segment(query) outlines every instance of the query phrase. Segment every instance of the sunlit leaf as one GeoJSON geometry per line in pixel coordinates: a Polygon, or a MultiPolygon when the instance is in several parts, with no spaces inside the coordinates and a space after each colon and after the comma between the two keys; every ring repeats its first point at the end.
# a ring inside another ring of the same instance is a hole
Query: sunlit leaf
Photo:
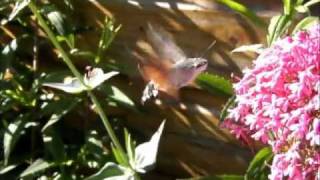
{"type": "Polygon", "coordinates": [[[117,87],[112,85],[111,86],[107,85],[109,86],[104,86],[103,91],[105,91],[106,95],[108,96],[109,100],[114,101],[118,104],[127,107],[135,109],[135,103],[123,92],[118,88],[117,87]]]}
{"type": "Polygon", "coordinates": [[[254,52],[258,54],[260,54],[263,50],[264,49],[262,44],[253,44],[251,45],[245,45],[238,47],[230,52],[233,52],[231,53],[240,52],[254,52]]]}
{"type": "Polygon", "coordinates": [[[215,94],[218,93],[223,95],[230,96],[233,94],[233,91],[231,82],[219,76],[206,73],[203,73],[198,76],[196,80],[197,85],[198,85],[203,89],[215,94]]]}
{"type": "Polygon", "coordinates": [[[128,180],[134,180],[134,174],[131,170],[120,165],[118,165],[112,162],[109,162],[105,164],[98,172],[87,178],[85,179],[88,180],[128,180]]]}
{"type": "Polygon", "coordinates": [[[160,140],[163,130],[165,122],[166,121],[163,121],[156,132],[153,135],[149,141],[141,144],[136,147],[135,150],[135,160],[133,165],[132,163],[132,165],[136,172],[145,173],[151,169],[155,166],[157,154],[158,152],[158,148],[160,140]]]}
{"type": "Polygon", "coordinates": [[[52,25],[56,28],[57,32],[61,35],[65,35],[67,34],[65,29],[64,28],[64,20],[63,16],[59,11],[55,10],[53,11],[51,11],[47,13],[47,17],[52,25]]]}
{"type": "Polygon", "coordinates": [[[261,180],[266,179],[269,173],[269,167],[267,166],[268,162],[272,159],[273,155],[272,151],[270,147],[265,147],[258,152],[250,163],[245,176],[248,179],[259,179],[261,180]]]}
{"type": "Polygon", "coordinates": [[[19,116],[14,122],[13,122],[8,125],[7,129],[4,134],[3,139],[4,158],[4,163],[5,165],[8,164],[9,157],[11,153],[14,148],[16,143],[21,136],[24,129],[24,126],[28,117],[28,114],[27,114],[19,116]]]}
{"type": "Polygon", "coordinates": [[[307,1],[304,5],[304,6],[309,7],[315,5],[315,4],[320,3],[320,0],[311,0],[307,1]]]}
{"type": "Polygon", "coordinates": [[[307,29],[310,26],[314,24],[319,23],[319,17],[311,16],[309,16],[305,18],[300,21],[295,27],[293,31],[293,33],[295,33],[301,30],[307,29]]]}
{"type": "Polygon", "coordinates": [[[292,11],[294,4],[292,1],[293,0],[283,0],[284,10],[284,14],[286,15],[290,15],[292,11]]]}
{"type": "Polygon", "coordinates": [[[245,6],[244,5],[232,0],[215,0],[218,2],[227,6],[236,12],[237,12],[242,15],[246,17],[252,21],[252,23],[253,23],[263,28],[266,26],[265,22],[255,14],[255,13],[245,6]]]}
{"type": "Polygon", "coordinates": [[[131,136],[131,135],[127,130],[126,128],[125,131],[125,141],[126,149],[129,161],[130,164],[134,164],[135,158],[135,144],[132,139],[131,136]]]}
{"type": "Polygon", "coordinates": [[[12,20],[30,3],[30,0],[17,0],[13,9],[13,10],[9,16],[8,20],[10,21],[12,20]]]}
{"type": "Polygon", "coordinates": [[[121,26],[121,25],[116,26],[114,23],[114,21],[107,18],[106,18],[104,23],[102,31],[99,42],[98,46],[98,50],[96,54],[95,61],[97,63],[99,63],[101,59],[102,52],[106,50],[110,45],[111,43],[114,39],[118,31],[120,30],[121,26]]]}
{"type": "Polygon", "coordinates": [[[4,167],[0,169],[0,175],[1,175],[5,174],[14,169],[19,165],[17,164],[11,164],[13,165],[3,166],[4,167]]]}
{"type": "Polygon", "coordinates": [[[309,12],[309,8],[307,6],[301,5],[300,6],[296,6],[295,9],[297,12],[301,13],[305,13],[309,12]]]}
{"type": "Polygon", "coordinates": [[[284,33],[292,22],[290,15],[280,15],[278,16],[273,16],[275,17],[271,18],[270,23],[268,28],[268,32],[267,39],[269,47],[274,41],[275,41],[279,39],[284,33]]]}
{"type": "Polygon", "coordinates": [[[54,166],[54,164],[52,163],[50,163],[42,159],[38,159],[32,163],[28,168],[23,171],[20,175],[21,179],[23,177],[35,175],[35,174],[43,171],[49,168],[54,166]]]}
{"type": "Polygon", "coordinates": [[[46,124],[43,126],[42,131],[43,132],[49,127],[56,123],[58,121],[65,115],[73,109],[81,100],[82,99],[77,98],[73,98],[71,99],[63,99],[56,101],[49,102],[42,108],[43,114],[47,112],[49,113],[53,113],[46,124]]]}
{"type": "Polygon", "coordinates": [[[13,40],[5,46],[4,47],[1,51],[0,56],[1,61],[0,62],[0,79],[3,79],[5,75],[6,72],[5,72],[10,65],[12,60],[14,59],[14,53],[18,48],[18,39],[15,39],[13,40]]]}

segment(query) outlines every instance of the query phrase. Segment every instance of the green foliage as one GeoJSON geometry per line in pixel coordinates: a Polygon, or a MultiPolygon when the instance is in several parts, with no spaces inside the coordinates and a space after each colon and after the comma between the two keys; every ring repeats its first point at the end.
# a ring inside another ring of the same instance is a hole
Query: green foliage
{"type": "Polygon", "coordinates": [[[297,33],[295,32],[306,29],[307,27],[315,23],[319,23],[320,19],[319,21],[319,17],[311,16],[307,16],[309,17],[306,17],[299,22],[295,27],[293,31],[293,33],[297,33]]]}
{"type": "Polygon", "coordinates": [[[183,180],[244,180],[244,176],[238,175],[219,175],[215,176],[211,176],[201,177],[194,178],[184,179],[180,179],[183,180]]]}
{"type": "Polygon", "coordinates": [[[218,94],[227,96],[231,96],[233,93],[232,85],[230,81],[223,78],[223,77],[207,73],[203,73],[198,76],[196,80],[197,85],[198,85],[202,88],[214,94],[218,94]]]}
{"type": "Polygon", "coordinates": [[[49,168],[54,166],[54,164],[52,163],[50,163],[42,159],[38,159],[36,160],[26,169],[20,174],[20,177],[23,178],[27,176],[31,176],[35,177],[34,175],[37,173],[41,172],[49,168]]]}
{"type": "Polygon", "coordinates": [[[234,11],[237,12],[243,16],[248,18],[250,20],[256,25],[263,28],[266,26],[265,22],[255,14],[256,13],[252,11],[244,5],[238,2],[231,0],[215,0],[218,2],[227,6],[234,11]]]}
{"type": "Polygon", "coordinates": [[[273,153],[271,147],[265,147],[258,152],[250,163],[245,175],[245,179],[249,180],[252,179],[263,180],[268,178],[268,175],[270,172],[268,165],[270,162],[273,156],[273,153]]]}
{"type": "MultiPolygon", "coordinates": [[[[53,81],[61,81],[63,77],[71,74],[64,71],[58,71],[48,72],[37,66],[42,59],[38,59],[38,49],[49,43],[50,39],[43,40],[43,34],[38,34],[40,26],[33,26],[37,21],[30,17],[30,12],[27,7],[34,2],[22,1],[6,1],[0,3],[0,11],[12,13],[7,15],[6,21],[1,21],[9,26],[18,24],[21,29],[15,36],[15,38],[0,46],[0,118],[1,122],[0,131],[0,137],[3,144],[3,161],[0,161],[0,177],[35,179],[41,177],[69,179],[72,177],[77,179],[89,176],[100,169],[108,162],[113,162],[110,145],[110,137],[101,135],[98,131],[86,128],[79,132],[65,122],[76,117],[82,117],[86,122],[88,117],[83,117],[83,108],[90,109],[87,95],[72,96],[43,87],[44,82],[53,81]],[[70,143],[70,139],[76,132],[77,136],[70,143]],[[12,12],[10,6],[14,2],[14,8],[12,12]],[[82,172],[81,169],[88,169],[82,172]],[[28,147],[23,147],[27,143],[28,147]]],[[[87,64],[91,64],[98,53],[86,50],[76,49],[76,35],[69,19],[53,4],[48,5],[42,4],[40,8],[32,6],[44,18],[40,25],[48,24],[47,29],[50,33],[47,37],[54,36],[56,45],[68,49],[75,54],[91,54],[87,64]],[[63,43],[68,46],[61,45],[63,43]]],[[[123,107],[135,109],[135,104],[126,94],[113,85],[104,85],[96,89],[106,102],[112,101],[116,103],[116,107],[123,107]],[[108,87],[106,93],[104,87],[108,87]]],[[[114,26],[113,21],[106,21],[103,31],[103,37],[99,45],[99,57],[110,46],[120,26],[114,26]]],[[[91,76],[92,83],[96,86],[101,85],[100,78],[91,76]]],[[[72,7],[71,1],[64,0],[68,4],[72,7]]],[[[107,79],[104,73],[102,79],[107,79]]]]}
{"type": "Polygon", "coordinates": [[[221,111],[219,119],[221,123],[222,122],[223,122],[227,116],[228,114],[228,110],[232,108],[234,106],[236,97],[234,94],[232,97],[230,97],[223,107],[222,111],[221,111]]]}

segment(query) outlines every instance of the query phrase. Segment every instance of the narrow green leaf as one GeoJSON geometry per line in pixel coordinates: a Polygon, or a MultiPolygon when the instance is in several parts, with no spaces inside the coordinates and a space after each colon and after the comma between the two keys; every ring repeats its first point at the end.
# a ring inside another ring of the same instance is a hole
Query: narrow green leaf
{"type": "Polygon", "coordinates": [[[127,129],[124,130],[125,134],[124,132],[125,136],[125,141],[126,149],[130,164],[131,163],[133,163],[135,159],[134,160],[135,154],[135,149],[134,149],[135,147],[131,137],[131,135],[128,131],[127,129]]]}
{"type": "Polygon", "coordinates": [[[30,0],[17,0],[13,9],[13,10],[9,16],[8,20],[10,21],[12,20],[30,3],[30,0]]]}
{"type": "Polygon", "coordinates": [[[66,160],[66,155],[65,151],[64,144],[60,135],[58,132],[56,132],[55,128],[51,127],[51,128],[46,129],[46,131],[42,133],[42,136],[45,147],[48,153],[49,152],[51,154],[56,162],[60,163],[66,160]]]}
{"type": "Polygon", "coordinates": [[[18,141],[22,134],[23,129],[24,131],[24,126],[27,121],[27,119],[29,116],[29,114],[23,114],[25,115],[20,115],[16,120],[8,125],[7,129],[4,134],[3,139],[4,158],[4,164],[7,165],[8,163],[9,157],[11,153],[14,148],[17,141],[18,141]]]}
{"type": "Polygon", "coordinates": [[[262,177],[268,176],[267,175],[269,170],[267,166],[267,164],[271,159],[273,156],[272,149],[269,147],[265,147],[258,152],[250,163],[245,176],[248,179],[263,179],[262,177]]]}
{"type": "Polygon", "coordinates": [[[48,128],[53,125],[57,122],[65,115],[72,110],[75,106],[81,102],[81,99],[79,98],[74,98],[70,99],[61,99],[57,101],[54,101],[50,102],[43,107],[42,110],[43,111],[42,114],[49,114],[53,113],[46,124],[43,126],[42,131],[43,132],[45,132],[47,128],[48,128]]]}
{"type": "Polygon", "coordinates": [[[298,5],[300,6],[296,6],[295,9],[297,12],[301,13],[305,13],[309,12],[309,8],[303,5],[298,5]]]}
{"type": "Polygon", "coordinates": [[[11,164],[13,165],[3,166],[0,170],[0,175],[3,175],[14,169],[19,165],[17,164],[11,164]]]}
{"type": "Polygon", "coordinates": [[[293,7],[292,8],[293,5],[292,0],[283,0],[284,10],[284,14],[286,15],[290,15],[292,11],[293,7]]]}
{"type": "Polygon", "coordinates": [[[119,150],[115,148],[112,144],[111,147],[111,148],[115,158],[118,163],[122,165],[126,166],[129,165],[125,162],[128,162],[124,159],[127,157],[123,157],[123,156],[119,150]]]}
{"type": "Polygon", "coordinates": [[[116,164],[112,162],[108,162],[95,174],[85,179],[88,180],[117,180],[115,179],[122,180],[126,180],[133,179],[133,172],[131,172],[131,170],[124,167],[116,164]]]}
{"type": "Polygon", "coordinates": [[[219,122],[223,122],[227,116],[228,114],[228,110],[234,105],[236,97],[234,94],[233,96],[229,98],[227,102],[224,106],[220,114],[219,120],[221,121],[219,122]]]}
{"type": "Polygon", "coordinates": [[[263,28],[267,27],[266,26],[265,22],[255,14],[255,13],[245,6],[235,1],[231,0],[215,0],[218,2],[227,6],[233,10],[246,17],[252,21],[255,24],[263,28]]]}
{"type": "Polygon", "coordinates": [[[214,176],[210,176],[200,177],[193,178],[181,179],[177,179],[180,180],[244,180],[244,176],[238,175],[218,175],[214,176]]]}
{"type": "Polygon", "coordinates": [[[243,45],[231,51],[232,53],[239,52],[254,52],[258,54],[260,54],[263,50],[263,45],[261,44],[252,44],[250,45],[243,45]]]}
{"type": "Polygon", "coordinates": [[[230,81],[223,78],[223,77],[206,73],[203,73],[198,76],[196,80],[196,84],[200,86],[202,88],[207,90],[212,93],[216,94],[217,93],[224,95],[229,96],[233,95],[233,90],[232,85],[230,81]]]}
{"type": "Polygon", "coordinates": [[[7,68],[9,68],[11,65],[11,63],[15,56],[14,55],[14,51],[15,53],[18,48],[18,39],[14,39],[6,45],[4,46],[0,53],[0,79],[2,79],[4,78],[4,74],[7,68]]]}
{"type": "Polygon", "coordinates": [[[135,103],[123,92],[118,88],[116,86],[110,85],[112,86],[104,86],[103,91],[106,92],[109,99],[116,102],[117,104],[122,105],[125,107],[131,108],[136,110],[135,105],[135,103]]]}
{"type": "Polygon", "coordinates": [[[67,34],[65,29],[64,28],[64,20],[63,16],[59,11],[55,10],[55,11],[48,12],[47,17],[50,22],[55,28],[60,35],[65,35],[67,34]]]}
{"type": "Polygon", "coordinates": [[[290,15],[280,15],[278,16],[274,16],[271,20],[268,29],[268,33],[267,38],[269,47],[274,41],[275,41],[283,35],[286,31],[292,22],[291,19],[290,15]]]}
{"type": "Polygon", "coordinates": [[[316,23],[319,23],[319,17],[313,16],[309,16],[305,18],[300,21],[295,27],[293,31],[293,33],[295,33],[301,30],[307,29],[307,27],[316,23]]]}
{"type": "Polygon", "coordinates": [[[42,159],[38,159],[35,161],[26,169],[20,174],[20,178],[24,178],[23,177],[35,175],[35,174],[43,171],[54,166],[54,163],[50,163],[42,159]]]}
{"type": "Polygon", "coordinates": [[[116,26],[115,27],[114,20],[107,18],[106,17],[105,21],[100,38],[98,46],[98,50],[96,54],[95,61],[95,63],[99,63],[101,59],[102,53],[104,51],[109,47],[111,43],[114,39],[119,30],[120,30],[121,26],[122,25],[116,26]]]}
{"type": "Polygon", "coordinates": [[[315,5],[315,4],[320,3],[320,0],[311,0],[307,1],[304,5],[304,6],[309,7],[315,5]]]}

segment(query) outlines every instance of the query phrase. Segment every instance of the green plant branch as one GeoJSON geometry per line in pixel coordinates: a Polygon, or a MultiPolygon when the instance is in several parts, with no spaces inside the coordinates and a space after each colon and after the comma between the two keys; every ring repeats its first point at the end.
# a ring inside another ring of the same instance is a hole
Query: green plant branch
{"type": "MultiPolygon", "coordinates": [[[[43,29],[52,43],[59,52],[63,60],[74,75],[82,84],[82,85],[86,86],[83,80],[82,76],[76,68],[67,54],[58,41],[56,37],[52,31],[50,29],[46,22],[38,11],[37,7],[33,1],[31,1],[28,6],[32,12],[35,16],[39,23],[39,24],[43,29]]],[[[106,115],[101,106],[101,105],[92,91],[88,89],[87,92],[95,106],[98,113],[112,141],[115,146],[120,152],[126,161],[127,165],[129,165],[128,159],[126,157],[125,152],[120,143],[114,132],[110,123],[106,115]]]]}
{"type": "Polygon", "coordinates": [[[223,4],[227,6],[233,10],[250,19],[252,22],[260,27],[265,29],[267,26],[265,22],[252,11],[250,9],[243,5],[235,1],[231,0],[215,0],[219,3],[223,4]]]}

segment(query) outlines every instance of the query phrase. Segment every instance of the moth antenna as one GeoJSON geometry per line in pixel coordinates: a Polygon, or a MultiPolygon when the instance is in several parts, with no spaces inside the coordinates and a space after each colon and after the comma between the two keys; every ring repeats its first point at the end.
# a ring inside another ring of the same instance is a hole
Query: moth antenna
{"type": "Polygon", "coordinates": [[[201,55],[201,56],[198,57],[203,58],[208,52],[216,43],[216,40],[213,40],[209,46],[205,49],[201,55]]]}

